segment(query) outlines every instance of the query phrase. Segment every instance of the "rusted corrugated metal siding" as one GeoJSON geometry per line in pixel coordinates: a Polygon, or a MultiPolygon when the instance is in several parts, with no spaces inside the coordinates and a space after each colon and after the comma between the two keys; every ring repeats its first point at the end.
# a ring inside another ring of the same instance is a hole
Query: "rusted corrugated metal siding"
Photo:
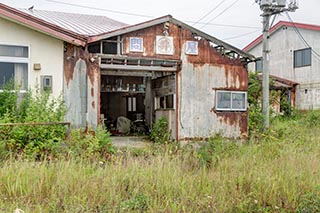
{"type": "Polygon", "coordinates": [[[123,55],[126,55],[134,57],[149,57],[163,59],[168,59],[179,60],[180,58],[180,45],[178,37],[179,33],[179,29],[174,25],[170,23],[169,29],[167,30],[169,34],[168,36],[173,36],[174,38],[174,54],[172,55],[162,55],[156,54],[155,48],[156,42],[156,37],[157,35],[162,36],[164,36],[164,31],[166,31],[165,27],[164,29],[164,24],[160,24],[155,26],[147,28],[123,35],[124,52],[123,55]],[[130,52],[129,49],[129,41],[130,37],[139,37],[143,38],[143,41],[144,49],[143,53],[135,52],[130,52]]]}
{"type": "Polygon", "coordinates": [[[164,35],[165,28],[163,24],[158,25],[123,35],[124,45],[124,55],[139,57],[153,57],[153,58],[182,60],[181,70],[176,73],[176,126],[177,139],[203,138],[211,136],[218,133],[228,137],[247,137],[248,133],[248,112],[223,112],[215,110],[215,96],[217,90],[244,91],[248,91],[248,73],[240,58],[231,58],[217,51],[213,44],[206,39],[197,37],[196,34],[170,23],[168,31],[168,36],[174,37],[174,45],[175,49],[173,55],[157,55],[155,49],[156,42],[155,39],[157,35],[164,35]],[[144,53],[134,53],[129,51],[129,37],[143,37],[144,53]],[[184,50],[186,41],[198,41],[198,55],[186,55],[184,50]]]}
{"type": "Polygon", "coordinates": [[[248,73],[240,59],[233,59],[223,55],[213,48],[213,44],[209,43],[206,39],[195,39],[195,37],[190,31],[182,30],[181,46],[183,51],[186,40],[198,40],[198,55],[186,55],[182,50],[181,57],[183,65],[181,75],[180,104],[181,109],[179,135],[179,139],[199,137],[207,137],[218,133],[228,137],[246,137],[248,133],[248,112],[220,112],[215,109],[215,96],[217,90],[248,91],[248,73]]]}
{"type": "Polygon", "coordinates": [[[99,89],[100,73],[99,62],[97,58],[92,58],[95,60],[89,60],[92,56],[86,51],[82,48],[69,44],[65,44],[64,63],[64,99],[66,104],[68,108],[66,119],[72,123],[76,127],[84,127],[89,126],[93,127],[97,126],[99,118],[100,110],[100,87],[99,89]]]}

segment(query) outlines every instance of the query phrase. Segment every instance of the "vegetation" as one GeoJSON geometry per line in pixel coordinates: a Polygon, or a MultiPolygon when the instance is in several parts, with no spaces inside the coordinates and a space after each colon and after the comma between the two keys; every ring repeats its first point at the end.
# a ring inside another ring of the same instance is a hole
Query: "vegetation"
{"type": "MultiPolygon", "coordinates": [[[[73,130],[70,141],[65,138],[65,128],[60,133],[60,127],[53,127],[54,137],[49,134],[43,135],[47,130],[34,128],[17,130],[4,128],[6,139],[1,133],[0,152],[0,212],[12,212],[18,208],[26,212],[320,212],[320,206],[320,130],[320,110],[306,113],[296,112],[291,117],[283,116],[272,119],[271,128],[264,132],[255,129],[249,140],[241,143],[224,139],[218,135],[211,138],[198,148],[195,143],[181,147],[175,143],[168,143],[161,137],[167,132],[164,120],[158,123],[154,136],[156,142],[150,147],[137,150],[131,149],[117,150],[111,145],[108,132],[102,128],[95,130],[73,130]],[[40,134],[41,140],[31,135],[40,134]],[[37,159],[38,154],[43,157],[37,159]]],[[[30,94],[26,102],[18,105],[12,104],[1,116],[2,122],[10,122],[39,121],[38,117],[46,119],[40,121],[48,121],[63,113],[63,104],[59,101],[55,101],[54,107],[40,110],[48,110],[44,115],[38,114],[37,103],[43,103],[50,107],[51,100],[44,101],[45,97],[30,94]]],[[[14,95],[13,91],[7,95],[14,95]]]]}
{"type": "MultiPolygon", "coordinates": [[[[292,118],[280,118],[274,119],[268,132],[258,134],[248,142],[241,144],[232,141],[228,141],[218,136],[211,138],[206,145],[197,150],[189,145],[180,147],[173,144],[159,145],[143,150],[119,150],[107,159],[100,155],[94,157],[76,156],[71,157],[66,160],[37,161],[8,159],[0,163],[0,212],[11,212],[17,208],[30,212],[156,212],[162,211],[167,212],[319,212],[320,206],[320,146],[318,142],[320,138],[320,111],[304,114],[298,114],[292,118]]],[[[80,139],[79,150],[96,150],[82,145],[80,139]]]]}
{"type": "Polygon", "coordinates": [[[98,156],[108,158],[115,150],[109,138],[110,134],[102,127],[95,131],[89,130],[73,130],[70,140],[66,126],[59,124],[47,124],[45,123],[63,122],[66,111],[66,108],[61,97],[56,98],[52,98],[49,93],[45,92],[42,93],[37,89],[24,94],[18,94],[18,90],[13,87],[11,82],[4,86],[3,90],[0,94],[0,102],[2,103],[0,109],[0,123],[5,125],[0,126],[0,159],[17,158],[22,159],[26,158],[36,160],[40,160],[58,158],[68,158],[72,156],[79,156],[88,158],[94,156],[98,156]],[[38,125],[38,123],[44,123],[47,125],[38,125]],[[35,125],[25,125],[26,123],[35,125]]]}
{"type": "Polygon", "coordinates": [[[150,139],[154,142],[158,144],[164,144],[169,142],[170,140],[171,133],[168,129],[168,122],[166,118],[167,117],[160,117],[154,124],[152,130],[150,134],[150,139]]]}

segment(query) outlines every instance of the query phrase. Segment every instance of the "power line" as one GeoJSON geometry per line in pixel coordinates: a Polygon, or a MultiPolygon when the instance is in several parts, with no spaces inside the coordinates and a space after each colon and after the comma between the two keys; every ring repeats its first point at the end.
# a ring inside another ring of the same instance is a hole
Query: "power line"
{"type": "MultiPolygon", "coordinates": [[[[224,10],[218,14],[218,15],[211,19],[208,23],[210,23],[217,18],[223,14],[236,4],[239,0],[235,0],[233,3],[224,10]]],[[[204,24],[201,28],[200,26],[201,29],[209,24],[204,24]]]]}
{"type": "Polygon", "coordinates": [[[116,13],[126,15],[141,17],[148,18],[153,18],[152,16],[146,15],[141,14],[133,13],[126,12],[113,10],[100,8],[88,6],[81,5],[70,3],[63,2],[54,0],[43,0],[45,1],[52,2],[54,3],[66,5],[78,7],[88,9],[92,9],[96,10],[109,12],[112,13],[116,13]]]}
{"type": "MultiPolygon", "coordinates": [[[[260,29],[260,27],[249,26],[243,25],[236,25],[220,24],[212,23],[204,22],[200,22],[197,24],[204,24],[216,26],[226,27],[237,28],[241,28],[256,29],[260,29]]],[[[187,20],[182,20],[182,21],[190,23],[195,23],[195,21],[187,20]]]]}
{"type": "Polygon", "coordinates": [[[309,44],[305,39],[299,30],[296,26],[293,20],[288,12],[286,12],[286,14],[291,23],[293,24],[294,28],[295,31],[306,47],[310,48],[312,53],[319,59],[320,59],[320,54],[315,51],[309,44]]]}
{"type": "Polygon", "coordinates": [[[207,13],[203,16],[197,21],[191,26],[194,26],[195,25],[205,18],[218,8],[219,6],[223,4],[226,0],[222,0],[220,3],[207,13]]]}
{"type": "Polygon", "coordinates": [[[247,33],[235,36],[222,39],[225,40],[229,40],[234,39],[245,36],[252,34],[253,34],[259,31],[260,33],[260,30],[257,30],[247,33]]]}
{"type": "MultiPolygon", "coordinates": [[[[136,16],[146,18],[155,18],[152,16],[142,14],[125,12],[122,11],[112,10],[101,8],[94,7],[69,3],[53,0],[43,0],[46,1],[59,4],[72,6],[81,8],[97,10],[101,11],[105,11],[107,12],[120,14],[132,16],[136,16]]],[[[258,29],[260,29],[257,27],[241,25],[232,25],[222,24],[218,24],[207,22],[200,22],[198,21],[184,20],[182,21],[194,24],[192,26],[198,23],[198,24],[209,25],[225,27],[239,28],[258,29]]]]}

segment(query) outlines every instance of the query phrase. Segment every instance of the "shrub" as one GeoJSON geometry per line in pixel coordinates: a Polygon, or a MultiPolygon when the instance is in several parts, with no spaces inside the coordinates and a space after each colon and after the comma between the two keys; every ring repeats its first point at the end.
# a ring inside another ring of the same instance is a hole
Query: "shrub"
{"type": "Polygon", "coordinates": [[[167,117],[162,117],[156,121],[153,126],[153,128],[150,134],[150,139],[156,143],[160,144],[164,144],[169,142],[170,140],[171,133],[172,132],[168,131],[168,122],[166,118],[167,117]]]}
{"type": "Polygon", "coordinates": [[[112,143],[110,139],[110,134],[104,127],[100,126],[95,130],[86,130],[82,131],[81,129],[73,130],[71,136],[72,138],[70,142],[65,145],[67,145],[67,149],[71,151],[72,155],[76,157],[91,158],[95,158],[110,159],[111,155],[116,153],[116,150],[112,143]]]}
{"type": "MultiPolygon", "coordinates": [[[[49,155],[55,155],[57,154],[56,150],[60,142],[62,142],[65,138],[66,127],[59,125],[35,125],[31,126],[25,125],[9,125],[0,127],[0,140],[4,143],[2,151],[12,153],[24,155],[28,157],[43,157],[49,155]]],[[[61,97],[55,98],[50,97],[50,94],[46,93],[41,94],[37,89],[34,94],[30,91],[27,93],[22,101],[18,104],[17,92],[11,92],[9,85],[8,87],[4,87],[4,94],[8,94],[10,101],[1,104],[1,108],[5,108],[8,110],[1,115],[0,123],[24,123],[47,122],[63,122],[66,109],[61,97]]]]}

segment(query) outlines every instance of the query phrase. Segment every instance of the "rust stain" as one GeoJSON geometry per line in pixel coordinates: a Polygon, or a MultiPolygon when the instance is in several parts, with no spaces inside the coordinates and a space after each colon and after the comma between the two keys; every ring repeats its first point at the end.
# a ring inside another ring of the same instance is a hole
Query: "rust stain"
{"type": "Polygon", "coordinates": [[[246,91],[248,88],[248,71],[242,66],[232,65],[226,64],[225,63],[224,68],[226,79],[226,84],[225,88],[227,88],[237,90],[242,90],[246,91]]]}
{"type": "Polygon", "coordinates": [[[93,102],[91,104],[94,109],[95,107],[95,101],[91,101],[93,102]]]}
{"type": "Polygon", "coordinates": [[[94,86],[94,83],[97,75],[98,77],[100,74],[99,60],[92,54],[91,54],[86,50],[84,53],[84,59],[86,63],[87,67],[87,74],[89,79],[92,86],[94,86]],[[91,60],[92,59],[94,60],[91,60]]]}
{"type": "Polygon", "coordinates": [[[222,122],[231,126],[239,126],[240,130],[240,134],[242,138],[247,138],[248,136],[248,112],[216,112],[216,114],[221,122],[222,122]]]}
{"type": "Polygon", "coordinates": [[[64,49],[65,47],[64,56],[64,74],[66,81],[67,87],[69,86],[69,82],[73,79],[74,69],[75,65],[77,60],[75,56],[74,58],[74,50],[75,46],[71,44],[65,43],[64,44],[64,49]]]}
{"type": "Polygon", "coordinates": [[[94,88],[91,88],[91,96],[94,97],[94,88]]]}
{"type": "Polygon", "coordinates": [[[174,51],[173,55],[162,55],[156,54],[156,36],[164,36],[164,32],[166,29],[164,28],[164,24],[161,24],[143,29],[136,31],[123,35],[123,39],[124,51],[123,55],[125,55],[133,57],[148,57],[166,59],[171,59],[178,60],[180,59],[179,40],[179,27],[173,24],[170,24],[168,31],[167,29],[168,35],[168,36],[173,37],[174,47],[174,51]],[[138,37],[143,38],[143,40],[144,52],[130,52],[129,49],[129,41],[130,37],[138,37]]]}

